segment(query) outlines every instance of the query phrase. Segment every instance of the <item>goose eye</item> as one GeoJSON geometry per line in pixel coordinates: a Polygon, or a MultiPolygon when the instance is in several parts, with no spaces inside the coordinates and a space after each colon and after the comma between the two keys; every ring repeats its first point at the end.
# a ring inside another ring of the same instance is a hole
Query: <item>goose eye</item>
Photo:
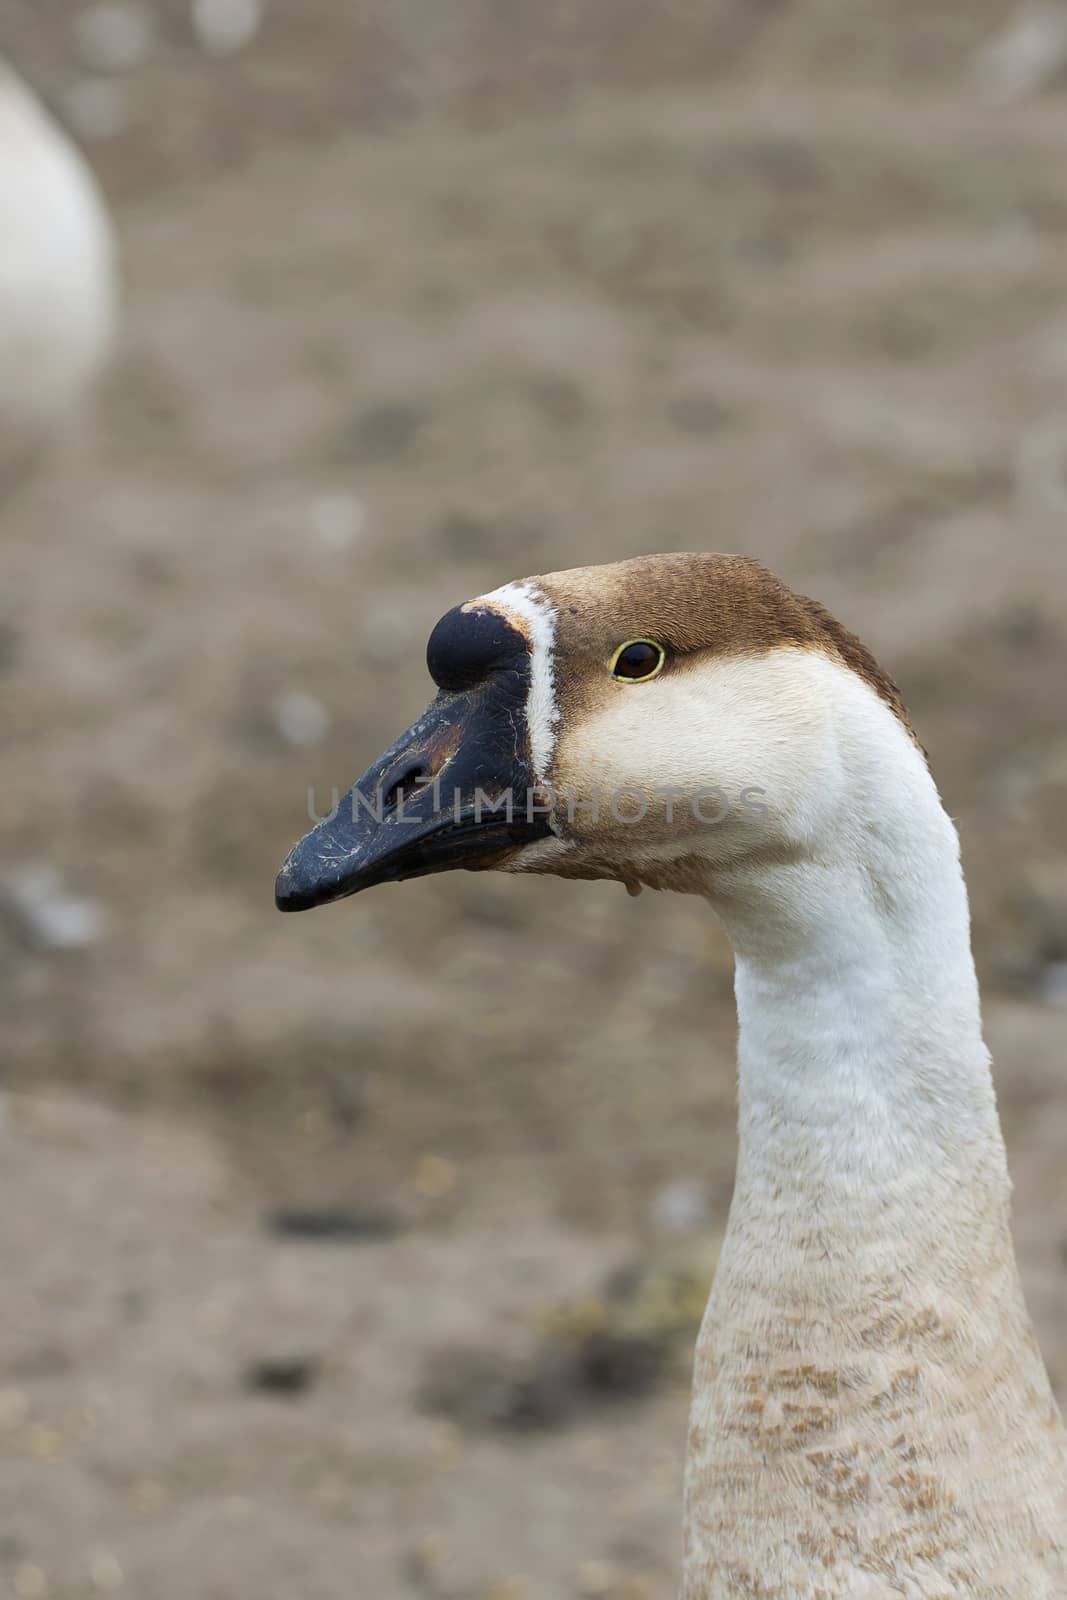
{"type": "Polygon", "coordinates": [[[615,678],[630,682],[645,681],[656,676],[662,668],[666,659],[666,653],[662,646],[650,640],[639,639],[624,643],[616,651],[611,662],[610,671],[615,678]]]}

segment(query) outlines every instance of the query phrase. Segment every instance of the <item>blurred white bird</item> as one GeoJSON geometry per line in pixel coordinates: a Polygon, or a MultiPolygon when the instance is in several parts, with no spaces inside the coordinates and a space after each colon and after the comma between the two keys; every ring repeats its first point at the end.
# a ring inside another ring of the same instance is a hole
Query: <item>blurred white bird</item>
{"type": "Polygon", "coordinates": [[[117,255],[113,229],[96,181],[80,152],[9,65],[0,58],[0,480],[61,426],[102,366],[113,336],[117,302],[117,255]]]}

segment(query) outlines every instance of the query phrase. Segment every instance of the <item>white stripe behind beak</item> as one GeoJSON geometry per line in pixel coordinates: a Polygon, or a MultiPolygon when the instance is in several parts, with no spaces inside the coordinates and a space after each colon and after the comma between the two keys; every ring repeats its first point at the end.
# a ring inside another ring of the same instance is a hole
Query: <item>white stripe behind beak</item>
{"type": "Polygon", "coordinates": [[[473,602],[471,606],[487,604],[502,612],[518,627],[528,641],[531,659],[530,685],[526,709],[532,770],[537,783],[546,783],[554,752],[560,715],[555,689],[554,652],[556,632],[556,609],[530,581],[508,583],[473,602]]]}

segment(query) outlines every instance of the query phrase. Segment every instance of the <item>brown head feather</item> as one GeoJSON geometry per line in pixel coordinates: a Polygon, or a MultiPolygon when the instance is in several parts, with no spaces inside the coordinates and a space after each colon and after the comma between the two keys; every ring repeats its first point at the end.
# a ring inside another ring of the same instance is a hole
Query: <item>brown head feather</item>
{"type": "Polygon", "coordinates": [[[863,678],[916,738],[897,685],[864,645],[817,602],[797,594],[756,559],[740,555],[705,553],[673,553],[641,557],[613,564],[551,573],[532,580],[558,610],[556,666],[561,689],[577,688],[581,669],[594,661],[607,661],[619,643],[632,638],[652,638],[680,656],[699,651],[720,654],[763,653],[783,645],[824,650],[863,678]]]}

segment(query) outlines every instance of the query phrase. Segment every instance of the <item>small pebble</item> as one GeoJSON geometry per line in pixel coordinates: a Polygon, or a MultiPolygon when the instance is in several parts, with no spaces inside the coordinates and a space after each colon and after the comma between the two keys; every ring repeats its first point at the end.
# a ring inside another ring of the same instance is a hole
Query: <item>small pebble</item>
{"type": "Polygon", "coordinates": [[[206,54],[217,57],[225,57],[236,53],[248,45],[259,32],[263,19],[262,0],[192,0],[192,22],[199,44],[206,54]]]}
{"type": "Polygon", "coordinates": [[[703,1184],[693,1179],[679,1179],[664,1186],[656,1195],[652,1203],[652,1216],[658,1226],[666,1231],[675,1232],[692,1231],[702,1226],[708,1219],[707,1195],[703,1184]]]}
{"type": "Polygon", "coordinates": [[[16,1568],[13,1580],[13,1587],[20,1600],[42,1600],[49,1592],[48,1580],[43,1570],[35,1563],[23,1563],[16,1568]]]}
{"type": "Polygon", "coordinates": [[[578,1572],[576,1580],[576,1592],[584,1600],[596,1600],[610,1595],[617,1582],[617,1569],[609,1562],[602,1560],[594,1560],[583,1563],[578,1572]]]}
{"type": "Polygon", "coordinates": [[[464,1438],[462,1430],[454,1423],[445,1423],[438,1426],[433,1439],[433,1453],[436,1460],[445,1466],[451,1466],[463,1456],[464,1438]]]}
{"type": "Polygon", "coordinates": [[[132,1484],[128,1492],[129,1501],[135,1509],[146,1514],[158,1511],[167,1501],[167,1492],[163,1485],[152,1479],[141,1479],[132,1484]]]}
{"type": "Polygon", "coordinates": [[[486,1600],[528,1600],[531,1593],[530,1583],[527,1578],[520,1576],[514,1576],[492,1585],[487,1592],[486,1600]]]}
{"type": "Polygon", "coordinates": [[[442,1588],[440,1573],[447,1551],[443,1540],[439,1534],[431,1534],[421,1538],[407,1552],[406,1562],[411,1576],[418,1588],[436,1595],[442,1588]]]}
{"type": "Polygon", "coordinates": [[[1050,84],[1067,62],[1067,18],[1061,5],[1050,3],[1026,5],[979,57],[978,74],[980,84],[992,98],[1007,105],[1037,93],[1050,84]]]}
{"type": "Polygon", "coordinates": [[[115,1555],[105,1549],[93,1553],[90,1559],[89,1570],[91,1584],[95,1590],[101,1593],[116,1593],[124,1584],[124,1572],[115,1555]]]}
{"type": "Polygon", "coordinates": [[[650,1577],[643,1575],[633,1575],[624,1579],[617,1592],[618,1600],[655,1600],[656,1590],[655,1581],[650,1577]]]}
{"type": "Polygon", "coordinates": [[[75,135],[87,142],[105,142],[116,137],[125,131],[130,121],[129,101],[124,88],[117,82],[103,78],[96,77],[85,79],[71,86],[64,95],[62,104],[65,117],[75,135]]]}
{"type": "Polygon", "coordinates": [[[62,1453],[64,1441],[60,1430],[43,1423],[31,1425],[27,1432],[26,1443],[30,1454],[39,1459],[52,1459],[62,1453]]]}
{"type": "Polygon", "coordinates": [[[1039,991],[1046,1003],[1059,1008],[1067,1008],[1067,960],[1056,960],[1045,963],[1041,970],[1039,978],[1039,991]]]}
{"type": "Polygon", "coordinates": [[[322,544],[329,549],[341,551],[348,548],[361,539],[366,530],[367,520],[366,508],[356,496],[342,491],[320,495],[314,503],[312,510],[312,524],[322,544]]]}
{"type": "Polygon", "coordinates": [[[76,45],[85,65],[93,71],[102,73],[128,71],[142,63],[149,53],[152,36],[151,18],[139,6],[120,0],[110,0],[92,6],[77,17],[74,27],[76,45]]]}
{"type": "Polygon", "coordinates": [[[19,874],[9,886],[5,897],[9,908],[30,943],[38,949],[56,951],[83,948],[97,942],[102,931],[103,919],[100,907],[94,901],[69,895],[63,891],[58,874],[50,867],[31,867],[19,874]]]}
{"type": "Polygon", "coordinates": [[[574,1303],[570,1309],[568,1320],[570,1334],[577,1339],[584,1339],[607,1330],[609,1319],[608,1309],[602,1297],[589,1295],[574,1303]]]}
{"type": "Polygon", "coordinates": [[[251,1364],[245,1375],[245,1387],[262,1393],[287,1397],[295,1397],[309,1390],[315,1383],[319,1370],[319,1362],[315,1357],[285,1356],[274,1358],[266,1358],[251,1364]]]}
{"type": "Polygon", "coordinates": [[[376,1242],[391,1237],[397,1230],[397,1220],[386,1212],[369,1210],[363,1211],[323,1208],[282,1210],[274,1213],[267,1218],[268,1229],[275,1235],[311,1242],[337,1243],[376,1242]]]}
{"type": "Polygon", "coordinates": [[[275,709],[276,725],[279,733],[286,742],[297,746],[308,747],[320,742],[329,730],[330,718],[325,706],[315,696],[299,691],[290,691],[281,695],[276,702],[275,709]]]}
{"type": "Polygon", "coordinates": [[[432,1199],[444,1198],[455,1189],[459,1175],[456,1165],[445,1158],[433,1154],[423,1156],[417,1164],[414,1176],[414,1186],[417,1193],[425,1198],[432,1199]]]}

